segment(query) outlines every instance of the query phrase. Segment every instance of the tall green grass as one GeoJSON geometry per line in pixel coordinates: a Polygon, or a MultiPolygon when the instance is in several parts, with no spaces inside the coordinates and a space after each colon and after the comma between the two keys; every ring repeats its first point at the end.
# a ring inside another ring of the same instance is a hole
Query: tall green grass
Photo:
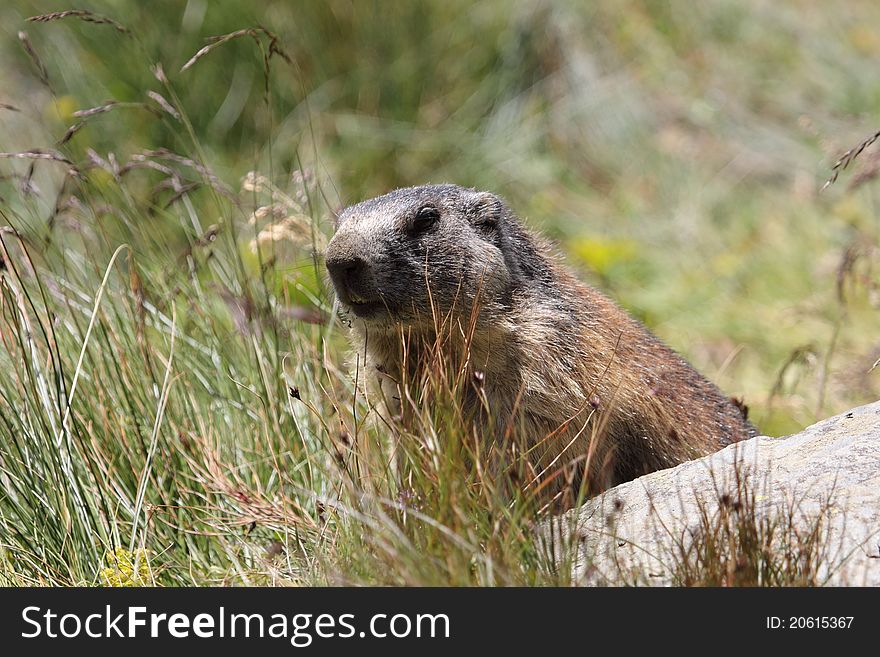
{"type": "MultiPolygon", "coordinates": [[[[125,29],[70,16],[29,24],[25,17],[58,9],[35,2],[4,5],[0,110],[2,268],[0,290],[0,579],[14,584],[336,584],[567,584],[566,552],[536,539],[531,501],[511,498],[480,477],[468,423],[442,402],[416,409],[419,431],[391,433],[359,391],[360,374],[324,282],[320,255],[341,204],[400,185],[447,180],[500,191],[525,218],[557,239],[583,277],[603,287],[731,393],[745,397],[764,432],[792,431],[818,417],[877,397],[876,263],[877,223],[868,149],[852,190],[845,179],[818,195],[834,156],[874,128],[859,113],[876,118],[878,89],[860,72],[880,48],[864,28],[878,12],[868,1],[815,19],[790,5],[703,3],[697,8],[634,1],[603,8],[561,3],[390,3],[379,12],[367,3],[189,3],[116,2],[94,7],[125,29]],[[397,452],[394,469],[386,457],[389,441],[397,452]]],[[[437,400],[451,399],[460,381],[432,380],[437,400]]]]}

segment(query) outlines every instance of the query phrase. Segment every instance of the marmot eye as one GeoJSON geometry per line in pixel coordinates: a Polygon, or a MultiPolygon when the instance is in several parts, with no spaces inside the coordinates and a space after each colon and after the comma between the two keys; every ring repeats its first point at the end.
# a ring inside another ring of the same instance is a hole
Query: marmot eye
{"type": "Polygon", "coordinates": [[[435,206],[425,206],[418,210],[418,211],[413,218],[410,226],[412,232],[421,232],[431,227],[440,217],[440,212],[435,206]]]}

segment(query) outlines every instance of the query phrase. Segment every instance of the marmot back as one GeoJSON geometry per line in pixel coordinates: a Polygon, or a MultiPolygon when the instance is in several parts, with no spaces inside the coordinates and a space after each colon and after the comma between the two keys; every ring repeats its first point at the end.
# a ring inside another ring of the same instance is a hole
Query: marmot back
{"type": "MultiPolygon", "coordinates": [[[[469,336],[469,367],[480,373],[488,413],[487,424],[499,431],[512,426],[527,441],[536,479],[556,479],[546,489],[573,499],[572,488],[583,485],[588,494],[715,451],[729,444],[758,434],[743,410],[632,317],[598,291],[582,283],[556,262],[547,243],[527,230],[498,196],[450,185],[431,185],[401,189],[344,209],[326,253],[326,264],[341,305],[351,313],[358,345],[388,399],[400,399],[399,383],[418,373],[402,371],[424,360],[410,358],[405,365],[400,343],[402,334],[408,336],[410,352],[435,343],[439,322],[456,327],[451,333],[469,336]],[[569,466],[578,476],[559,476],[569,466]]],[[[462,404],[480,406],[480,399],[465,394],[462,404]]]]}

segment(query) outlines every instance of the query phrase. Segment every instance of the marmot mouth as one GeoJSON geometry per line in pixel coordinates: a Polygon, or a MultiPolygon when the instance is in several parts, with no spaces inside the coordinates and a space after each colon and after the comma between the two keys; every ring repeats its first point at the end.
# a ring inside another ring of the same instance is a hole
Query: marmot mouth
{"type": "Polygon", "coordinates": [[[386,305],[381,298],[374,298],[366,297],[350,290],[346,290],[340,295],[340,300],[358,317],[365,318],[377,314],[385,309],[386,305]]]}
{"type": "Polygon", "coordinates": [[[341,304],[360,318],[366,318],[370,316],[378,314],[382,311],[387,309],[387,305],[380,294],[364,294],[351,289],[349,285],[339,285],[334,280],[334,285],[337,297],[341,304]]]}
{"type": "Polygon", "coordinates": [[[349,299],[346,304],[357,317],[366,318],[378,314],[386,309],[385,305],[382,301],[376,300],[377,301],[362,300],[354,301],[356,300],[349,299]]]}

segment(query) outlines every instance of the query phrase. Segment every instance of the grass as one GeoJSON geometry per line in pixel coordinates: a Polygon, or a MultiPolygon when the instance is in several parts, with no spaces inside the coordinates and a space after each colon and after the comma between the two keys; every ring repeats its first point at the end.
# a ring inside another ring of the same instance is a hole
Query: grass
{"type": "MultiPolygon", "coordinates": [[[[358,389],[345,335],[324,282],[320,254],[340,205],[400,185],[448,180],[498,191],[529,221],[555,238],[581,276],[605,289],[730,393],[746,398],[762,431],[779,435],[877,396],[877,214],[870,145],[836,184],[818,193],[839,155],[877,125],[880,90],[863,72],[879,51],[874,2],[850,2],[846,11],[799,12],[793,4],[707,2],[697,8],[631,1],[600,8],[508,2],[472,7],[467,3],[391,3],[378,13],[366,3],[264,3],[257,11],[236,3],[95,3],[42,23],[24,20],[59,8],[20,0],[0,8],[0,53],[11,65],[0,71],[0,254],[0,483],[0,581],[12,584],[569,584],[567,558],[533,538],[535,511],[527,497],[510,500],[479,472],[471,428],[447,402],[414,407],[418,430],[390,434],[358,389]],[[392,438],[397,452],[392,469],[386,455],[392,438]]],[[[425,383],[444,401],[464,382],[441,376],[425,383]]]]}
{"type": "Polygon", "coordinates": [[[829,531],[830,519],[835,507],[833,490],[811,511],[804,510],[800,499],[776,500],[762,509],[761,499],[773,499],[766,487],[755,481],[741,462],[736,462],[732,473],[733,479],[727,486],[715,482],[714,500],[699,499],[696,525],[688,530],[685,536],[671,536],[673,561],[672,583],[677,586],[770,586],[820,586],[840,565],[844,558],[829,531]]]}
{"type": "MultiPolygon", "coordinates": [[[[842,524],[836,534],[834,516],[839,507],[839,492],[833,486],[813,501],[793,490],[773,494],[768,473],[758,477],[754,469],[739,453],[728,469],[708,472],[708,484],[697,485],[693,490],[683,487],[667,499],[651,494],[635,503],[645,506],[644,512],[624,514],[625,500],[612,494],[582,518],[578,534],[582,554],[578,562],[581,584],[601,585],[705,587],[816,587],[828,584],[852,555],[845,550],[842,524]]],[[[570,530],[563,521],[557,529],[556,543],[564,545],[570,530]]]]}

